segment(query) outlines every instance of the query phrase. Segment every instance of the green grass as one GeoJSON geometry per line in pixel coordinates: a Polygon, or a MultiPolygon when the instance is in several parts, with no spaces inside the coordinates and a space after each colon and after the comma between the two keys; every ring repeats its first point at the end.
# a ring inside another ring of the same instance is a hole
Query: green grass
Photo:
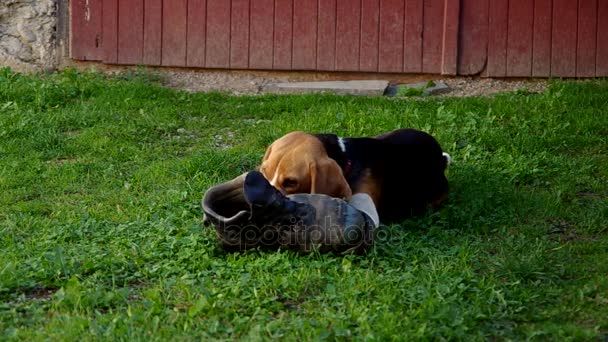
{"type": "Polygon", "coordinates": [[[368,98],[326,95],[233,97],[221,93],[193,94],[162,88],[150,74],[136,72],[113,77],[70,70],[47,76],[24,76],[5,69],[0,71],[0,340],[230,340],[235,339],[352,340],[606,340],[608,326],[608,81],[555,82],[542,94],[515,92],[488,98],[368,98]],[[382,237],[367,256],[297,255],[291,251],[226,253],[217,247],[213,228],[202,226],[200,202],[205,189],[257,166],[268,143],[290,130],[334,132],[346,136],[371,135],[400,127],[415,127],[432,133],[456,161],[447,172],[452,190],[446,205],[438,212],[382,229],[382,237]]]}

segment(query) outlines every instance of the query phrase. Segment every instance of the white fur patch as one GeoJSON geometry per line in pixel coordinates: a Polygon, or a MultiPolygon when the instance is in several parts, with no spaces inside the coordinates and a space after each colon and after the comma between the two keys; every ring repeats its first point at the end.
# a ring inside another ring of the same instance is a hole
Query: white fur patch
{"type": "Polygon", "coordinates": [[[452,160],[451,156],[447,153],[444,152],[443,155],[446,159],[447,160],[447,164],[448,166],[452,164],[452,160]]]}
{"type": "Polygon", "coordinates": [[[338,139],[338,143],[342,151],[343,152],[345,153],[346,152],[346,148],[344,140],[342,137],[339,137],[338,139]]]}

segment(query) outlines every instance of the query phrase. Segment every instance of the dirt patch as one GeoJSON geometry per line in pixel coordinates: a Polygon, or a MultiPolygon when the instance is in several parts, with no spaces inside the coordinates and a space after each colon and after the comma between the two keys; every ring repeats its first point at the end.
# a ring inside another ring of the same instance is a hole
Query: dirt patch
{"type": "MultiPolygon", "coordinates": [[[[346,74],[341,77],[335,74],[291,73],[271,73],[199,71],[169,71],[162,73],[164,82],[167,86],[192,92],[198,92],[219,91],[228,92],[234,95],[257,95],[265,93],[264,87],[271,83],[280,82],[293,82],[338,80],[369,79],[371,75],[346,74]]],[[[450,89],[435,96],[446,97],[487,96],[502,92],[512,91],[543,92],[547,87],[547,80],[511,80],[465,77],[445,79],[440,77],[422,76],[396,76],[374,75],[374,79],[387,79],[392,84],[404,84],[430,80],[446,82],[450,89]]]]}
{"type": "Polygon", "coordinates": [[[57,290],[56,288],[50,287],[37,287],[32,289],[28,292],[26,296],[28,300],[48,300],[57,290]]]}
{"type": "MultiPolygon", "coordinates": [[[[264,71],[242,70],[215,70],[184,68],[150,67],[145,70],[157,75],[162,84],[166,86],[191,92],[207,92],[214,91],[225,92],[235,95],[259,95],[264,93],[263,88],[271,83],[280,82],[338,81],[359,80],[387,80],[392,84],[404,84],[433,81],[444,81],[451,89],[435,96],[447,97],[486,96],[502,92],[520,90],[530,92],[542,92],[547,88],[548,82],[544,79],[517,79],[513,78],[495,79],[476,77],[449,77],[438,75],[425,75],[385,73],[380,74],[352,72],[320,72],[298,71],[264,71]]],[[[82,62],[74,62],[72,66],[82,69],[93,69],[113,73],[120,73],[137,68],[126,66],[111,66],[98,63],[82,62]]]]}
{"type": "Polygon", "coordinates": [[[537,93],[545,91],[549,83],[545,80],[510,80],[481,78],[457,78],[453,79],[445,79],[440,81],[447,83],[451,90],[436,96],[462,97],[469,96],[488,96],[503,92],[522,91],[533,93],[537,93]]]}

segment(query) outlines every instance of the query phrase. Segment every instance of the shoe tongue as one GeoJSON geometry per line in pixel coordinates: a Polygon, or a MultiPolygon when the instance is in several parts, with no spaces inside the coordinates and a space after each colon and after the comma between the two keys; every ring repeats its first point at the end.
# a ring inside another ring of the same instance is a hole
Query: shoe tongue
{"type": "Polygon", "coordinates": [[[256,171],[252,171],[247,174],[245,179],[243,192],[246,200],[250,205],[265,206],[274,200],[273,194],[275,193],[274,189],[270,183],[266,180],[262,174],[256,171]]]}

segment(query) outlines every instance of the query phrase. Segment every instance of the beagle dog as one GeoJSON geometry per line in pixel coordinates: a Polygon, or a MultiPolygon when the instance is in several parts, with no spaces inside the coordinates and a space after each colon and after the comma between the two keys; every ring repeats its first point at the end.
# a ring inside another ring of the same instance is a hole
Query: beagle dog
{"type": "Polygon", "coordinates": [[[320,193],[336,197],[348,199],[355,193],[366,193],[373,199],[382,223],[400,222],[412,215],[421,213],[428,208],[436,208],[447,198],[448,184],[444,171],[451,162],[450,156],[442,151],[440,144],[430,134],[414,129],[399,129],[373,137],[359,137],[343,138],[333,134],[311,134],[299,131],[291,132],[276,140],[267,149],[258,170],[270,181],[273,186],[285,194],[304,193],[320,193]]]}

